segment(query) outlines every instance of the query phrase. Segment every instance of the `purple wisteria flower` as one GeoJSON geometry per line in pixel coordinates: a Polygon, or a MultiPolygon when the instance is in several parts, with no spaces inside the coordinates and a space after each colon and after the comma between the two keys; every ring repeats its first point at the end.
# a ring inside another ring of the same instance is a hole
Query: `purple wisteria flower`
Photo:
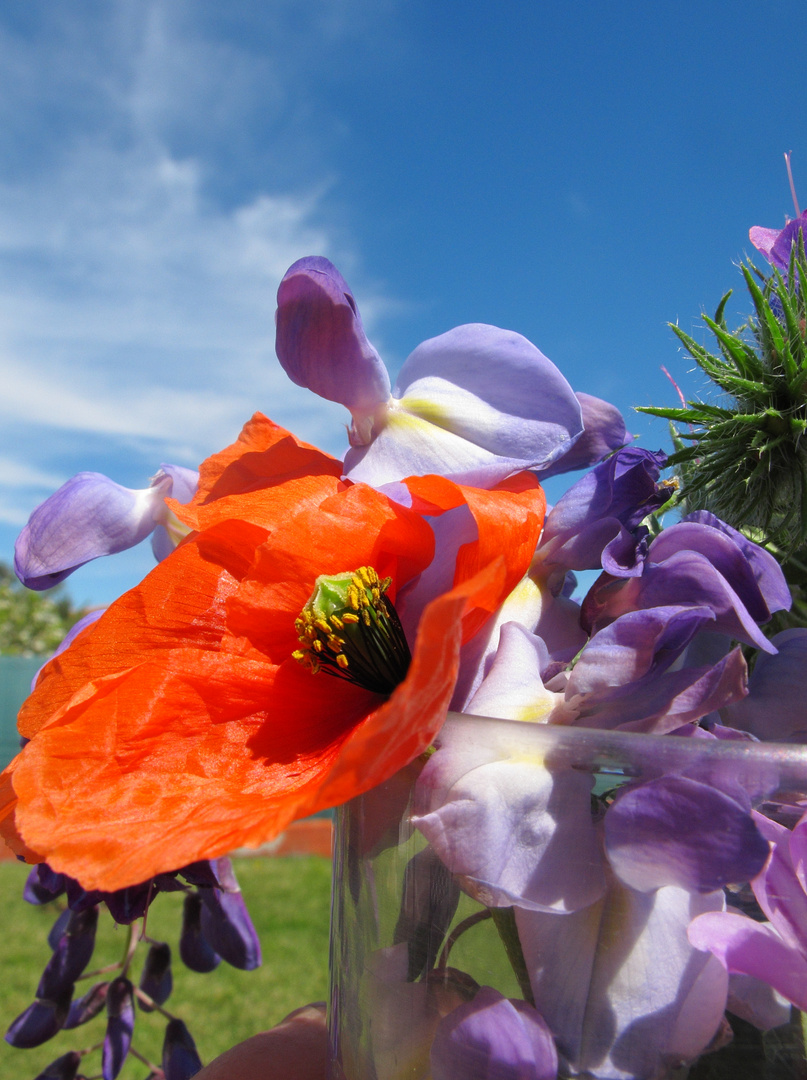
{"type": "Polygon", "coordinates": [[[291,380],[351,410],[350,449],[344,463],[348,478],[378,486],[412,475],[435,473],[486,488],[523,469],[555,472],[585,467],[628,441],[621,415],[610,405],[586,394],[578,398],[554,364],[522,335],[483,324],[466,324],[421,344],[406,360],[392,394],[387,370],[365,334],[357,306],[345,279],[325,257],[307,257],[296,262],[285,275],[278,292],[276,352],[291,380]]]}
{"type": "Polygon", "coordinates": [[[777,633],[771,640],[778,652],[774,655],[760,652],[749,679],[748,696],[721,709],[721,720],[736,729],[747,732],[762,740],[785,741],[807,743],[807,628],[799,627],[777,633]]]}
{"type": "Polygon", "coordinates": [[[583,604],[583,625],[590,630],[599,630],[621,614],[649,608],[683,604],[709,608],[715,617],[701,628],[705,632],[722,634],[770,653],[777,651],[759,629],[777,611],[789,608],[791,599],[781,567],[769,553],[707,511],[697,511],[660,533],[644,551],[638,551],[634,564],[621,566],[612,561],[604,563],[605,571],[589,592],[583,604]]]}
{"type": "Polygon", "coordinates": [[[522,1000],[510,1000],[491,987],[481,987],[473,1000],[455,1007],[438,1025],[432,1046],[430,1059],[432,1080],[519,1080],[557,1080],[558,1059],[551,1031],[535,1008],[522,1000]]]}
{"type": "Polygon", "coordinates": [[[769,922],[761,923],[736,912],[723,912],[697,918],[689,929],[689,937],[692,944],[715,955],[729,972],[751,976],[767,984],[803,1011],[807,1011],[807,815],[791,831],[755,813],[758,826],[772,843],[770,858],[764,870],[751,883],[754,895],[769,922]]]}
{"type": "Polygon", "coordinates": [[[87,472],[76,475],[33,511],[16,542],[14,566],[18,577],[28,588],[39,590],[52,588],[81,566],[98,557],[116,553],[134,546],[150,536],[155,557],[160,560],[167,556],[188,531],[168,508],[164,500],[170,496],[181,502],[189,502],[196,490],[198,475],[195,471],[179,466],[163,464],[148,488],[136,490],[123,487],[102,474],[87,472]]]}
{"type": "Polygon", "coordinates": [[[635,533],[642,520],[668,502],[674,491],[670,485],[659,482],[659,476],[666,463],[666,455],[661,452],[654,453],[629,445],[621,449],[599,464],[578,481],[561,497],[548,513],[532,572],[547,574],[550,570],[582,570],[602,568],[605,551],[613,559],[633,553],[636,546],[635,533]]]}

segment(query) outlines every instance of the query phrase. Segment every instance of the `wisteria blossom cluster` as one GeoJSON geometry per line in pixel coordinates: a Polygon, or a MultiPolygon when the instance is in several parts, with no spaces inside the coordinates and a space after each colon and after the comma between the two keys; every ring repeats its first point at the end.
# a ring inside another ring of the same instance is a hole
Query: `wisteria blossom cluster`
{"type": "MultiPolygon", "coordinates": [[[[77,881],[41,862],[32,867],[23,894],[30,904],[47,905],[61,899],[66,903],[47,937],[52,952],[38,985],[33,1003],[11,1023],[5,1038],[13,1046],[24,1049],[39,1046],[63,1030],[76,1029],[103,1014],[106,1022],[101,1052],[103,1077],[117,1076],[130,1053],[162,1074],[164,1080],[184,1080],[202,1067],[192,1035],[183,1020],[164,1009],[173,989],[172,952],[168,943],[151,938],[146,931],[146,914],[160,891],[184,893],[179,955],[186,968],[203,974],[214,970],[222,959],[241,970],[251,970],[261,964],[260,944],[242,896],[229,858],[212,861],[200,861],[171,874],[159,874],[148,882],[111,892],[87,891],[77,881]],[[121,926],[131,927],[124,960],[86,972],[94,953],[97,926],[103,909],[121,926]],[[134,1041],[136,1007],[142,1012],[159,1012],[166,1020],[161,1066],[153,1065],[137,1051],[134,1041]],[[132,981],[136,955],[144,950],[138,983],[132,981]]],[[[44,1076],[56,1080],[74,1080],[87,1055],[96,1047],[64,1053],[45,1070],[44,1076]]]]}
{"type": "MultiPolygon", "coordinates": [[[[695,507],[662,529],[659,516],[681,495],[663,475],[666,455],[636,447],[615,407],[572,388],[554,364],[521,335],[479,323],[458,327],[415,348],[394,385],[366,334],[349,286],[328,260],[314,256],[293,264],[278,294],[277,355],[292,380],[348,408],[350,451],[337,461],[256,413],[233,444],[202,463],[198,475],[165,464],[148,489],[132,493],[95,474],[81,474],[35,511],[17,546],[16,572],[33,589],[54,584],[82,564],[153,536],[158,565],[145,580],[77,632],[41,672],[19,718],[24,747],[0,778],[0,829],[16,853],[40,867],[31,879],[41,890],[69,880],[81,894],[147,897],[195,865],[268,840],[297,818],[362,797],[398,804],[406,825],[367,812],[349,838],[355,856],[372,867],[406,835],[415,844],[392,937],[336,979],[331,1021],[348,1080],[540,1080],[576,1076],[606,1080],[664,1080],[731,1038],[726,1011],[762,1031],[788,1023],[791,1006],[806,1008],[805,789],[782,796],[776,783],[720,765],[714,746],[805,740],[805,628],[768,638],[763,627],[792,600],[778,559],[733,523],[695,507]],[[616,768],[606,787],[546,750],[525,750],[523,736],[539,728],[627,734],[693,748],[686,765],[639,773],[616,768]],[[448,960],[484,919],[496,925],[518,989],[511,998],[448,960]],[[541,480],[570,471],[584,474],[549,508],[541,480]],[[575,572],[599,573],[584,597],[574,598],[575,572]]],[[[73,1014],[59,1003],[92,952],[72,904],[53,952],[79,956],[39,998],[53,1028],[69,1025],[73,1014]]],[[[122,976],[111,983],[104,1080],[117,1076],[121,1023],[136,990],[122,976]]],[[[199,890],[203,920],[213,903],[252,963],[247,916],[229,911],[227,888],[199,890]]],[[[375,885],[338,881],[371,921],[379,918],[375,885]]],[[[202,921],[202,938],[228,957],[202,921]]],[[[147,995],[161,1005],[158,975],[147,995]]]]}

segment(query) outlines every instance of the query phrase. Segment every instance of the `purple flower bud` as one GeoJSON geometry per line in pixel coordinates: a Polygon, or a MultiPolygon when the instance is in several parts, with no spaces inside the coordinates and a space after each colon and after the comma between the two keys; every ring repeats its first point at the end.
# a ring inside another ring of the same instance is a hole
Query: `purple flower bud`
{"type": "Polygon", "coordinates": [[[103,894],[103,899],[115,922],[124,925],[128,925],[136,919],[141,918],[159,890],[150,881],[136,886],[132,886],[109,893],[103,894]]]}
{"type": "Polygon", "coordinates": [[[56,950],[60,940],[65,933],[72,914],[69,907],[60,913],[50,930],[47,937],[48,944],[52,951],[56,950]]]}
{"type": "Polygon", "coordinates": [[[98,911],[96,907],[80,913],[71,912],[64,932],[60,938],[51,958],[45,968],[36,993],[38,998],[56,999],[66,990],[71,987],[84,970],[92,956],[98,919],[98,911]]]}
{"type": "Polygon", "coordinates": [[[438,1025],[431,1051],[431,1067],[433,1080],[525,1080],[556,1080],[558,1068],[557,1054],[551,1032],[536,1009],[520,999],[512,1002],[490,987],[482,987],[472,1001],[460,1005],[449,1013],[438,1025]]]}
{"type": "Polygon", "coordinates": [[[51,1062],[34,1080],[75,1080],[81,1060],[81,1053],[70,1051],[51,1062]]]}
{"type": "Polygon", "coordinates": [[[107,1014],[108,1018],[102,1053],[102,1068],[103,1080],[115,1080],[119,1073],[128,1054],[132,1039],[135,1018],[134,1007],[134,993],[132,985],[128,979],[121,977],[114,980],[109,986],[107,996],[107,1014]]]}
{"type": "Polygon", "coordinates": [[[56,1000],[37,1000],[13,1021],[4,1037],[11,1046],[24,1049],[38,1046],[52,1038],[61,1029],[68,1014],[72,995],[72,986],[56,1000]]]}
{"type": "Polygon", "coordinates": [[[165,1080],[189,1080],[201,1070],[202,1066],[195,1044],[185,1024],[180,1020],[175,1018],[168,1022],[166,1030],[163,1047],[162,1063],[165,1080]]]}
{"type": "Polygon", "coordinates": [[[416,981],[424,970],[428,971],[433,967],[458,905],[460,892],[456,879],[441,861],[432,847],[428,846],[410,860],[405,869],[400,913],[394,935],[393,944],[407,941],[409,949],[408,981],[416,981]]]}
{"type": "Polygon", "coordinates": [[[80,912],[97,905],[100,901],[104,899],[104,894],[98,890],[86,891],[74,878],[65,877],[68,905],[70,909],[76,912],[80,912]]]}
{"type": "MultiPolygon", "coordinates": [[[[191,863],[176,872],[193,886],[216,886],[227,887],[226,883],[220,878],[219,874],[231,873],[231,861],[227,858],[220,858],[214,861],[202,860],[191,863]],[[230,871],[226,871],[226,866],[230,866],[230,871]]],[[[238,886],[236,881],[235,887],[236,891],[238,886]]]]}
{"type": "Polygon", "coordinates": [[[201,918],[202,912],[202,901],[198,891],[187,895],[184,900],[182,927],[179,946],[180,956],[183,962],[190,970],[202,973],[211,972],[220,962],[220,956],[215,952],[202,932],[201,918]]]}
{"type": "Polygon", "coordinates": [[[242,970],[252,970],[260,966],[262,959],[259,939],[240,891],[228,892],[218,889],[205,889],[200,892],[203,905],[201,913],[201,930],[204,937],[217,954],[233,966],[242,970]]]}
{"type": "MultiPolygon", "coordinates": [[[[158,1005],[164,1004],[170,996],[173,985],[171,966],[171,949],[166,943],[155,943],[150,946],[143,968],[139,984],[140,989],[151,998],[154,1003],[158,1005]]],[[[147,1012],[153,1011],[152,1006],[148,1004],[138,997],[138,1002],[141,1009],[147,1012]]]]}
{"type": "Polygon", "coordinates": [[[109,986],[108,982],[94,984],[90,990],[77,1000],[72,1002],[67,1017],[62,1026],[64,1030],[73,1029],[95,1018],[105,1007],[109,986]]]}
{"type": "Polygon", "coordinates": [[[40,905],[51,902],[65,891],[65,879],[63,874],[57,873],[50,868],[47,863],[39,863],[32,868],[26,881],[23,892],[23,898],[31,904],[40,905]]]}

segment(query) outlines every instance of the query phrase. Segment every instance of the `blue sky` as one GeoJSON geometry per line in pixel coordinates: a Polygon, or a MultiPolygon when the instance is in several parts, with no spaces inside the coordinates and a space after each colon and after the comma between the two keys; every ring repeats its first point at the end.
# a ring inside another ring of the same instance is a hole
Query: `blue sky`
{"type": "MultiPolygon", "coordinates": [[[[807,9],[802,0],[606,4],[421,0],[57,0],[4,0],[0,22],[0,559],[10,561],[15,536],[33,507],[77,470],[98,470],[131,487],[143,487],[162,461],[192,465],[229,442],[256,408],[333,453],[343,449],[343,410],[289,384],[273,355],[273,314],[276,285],[290,263],[307,253],[330,256],[350,281],[375,345],[395,370],[419,341],[467,321],[489,322],[524,333],[561,368],[575,388],[612,399],[651,450],[667,444],[666,427],[630,412],[633,405],[673,403],[663,364],[691,397],[704,388],[665,323],[676,320],[689,331],[740,278],[733,264],[747,252],[750,225],[780,226],[792,208],[781,153],[792,149],[797,186],[807,203],[806,79],[807,9]]],[[[85,567],[70,580],[76,602],[106,603],[149,570],[147,547],[85,567]]]]}

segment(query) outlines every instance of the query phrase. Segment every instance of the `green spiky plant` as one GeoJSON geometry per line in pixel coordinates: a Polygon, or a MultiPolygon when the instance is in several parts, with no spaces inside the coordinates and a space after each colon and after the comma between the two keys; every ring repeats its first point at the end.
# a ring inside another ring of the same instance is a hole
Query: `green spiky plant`
{"type": "Polygon", "coordinates": [[[787,276],[774,269],[768,278],[752,265],[739,264],[754,307],[754,314],[736,331],[729,331],[724,314],[731,291],[723,297],[714,318],[702,316],[718,344],[717,356],[675,325],[670,325],[690,355],[725,397],[719,404],[693,400],[680,408],[643,407],[639,411],[671,420],[675,450],[668,463],[675,468],[681,488],[675,504],[685,512],[707,509],[768,548],[781,563],[795,600],[790,612],[779,615],[770,626],[771,634],[788,626],[807,626],[807,262],[802,231],[792,248],[787,276]]]}

